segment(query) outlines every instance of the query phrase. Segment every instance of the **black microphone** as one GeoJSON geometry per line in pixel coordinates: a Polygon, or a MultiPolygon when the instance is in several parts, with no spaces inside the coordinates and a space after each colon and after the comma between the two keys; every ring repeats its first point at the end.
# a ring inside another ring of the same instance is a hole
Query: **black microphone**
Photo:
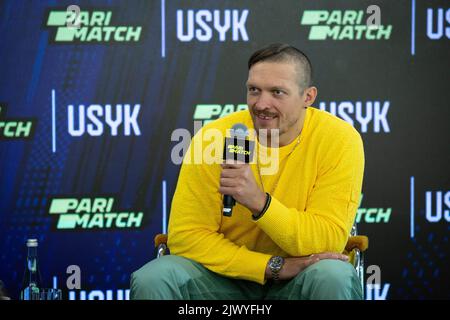
{"type": "MultiPolygon", "coordinates": [[[[250,163],[253,155],[254,142],[247,139],[248,135],[249,135],[247,127],[243,124],[239,123],[233,126],[230,130],[230,137],[226,137],[224,147],[223,160],[229,160],[240,161],[246,163],[250,163]]],[[[223,216],[231,217],[233,208],[236,202],[232,196],[228,195],[223,195],[223,207],[222,212],[223,216]]]]}

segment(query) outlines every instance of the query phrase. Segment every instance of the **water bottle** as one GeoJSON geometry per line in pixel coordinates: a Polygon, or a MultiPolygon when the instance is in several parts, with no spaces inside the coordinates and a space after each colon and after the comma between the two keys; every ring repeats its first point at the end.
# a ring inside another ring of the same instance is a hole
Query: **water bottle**
{"type": "Polygon", "coordinates": [[[42,287],[42,283],[41,278],[38,261],[37,252],[38,243],[37,239],[28,239],[26,244],[28,253],[27,256],[27,263],[24,274],[22,288],[20,295],[20,300],[40,300],[40,292],[42,287]]]}

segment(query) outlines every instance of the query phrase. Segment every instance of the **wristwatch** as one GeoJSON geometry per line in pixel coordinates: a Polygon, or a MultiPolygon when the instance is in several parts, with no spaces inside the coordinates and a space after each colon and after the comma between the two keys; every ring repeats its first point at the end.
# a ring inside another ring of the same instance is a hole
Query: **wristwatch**
{"type": "Polygon", "coordinates": [[[274,256],[270,258],[268,265],[271,271],[272,278],[274,281],[278,281],[279,279],[280,270],[281,270],[284,264],[284,258],[280,256],[274,256]]]}

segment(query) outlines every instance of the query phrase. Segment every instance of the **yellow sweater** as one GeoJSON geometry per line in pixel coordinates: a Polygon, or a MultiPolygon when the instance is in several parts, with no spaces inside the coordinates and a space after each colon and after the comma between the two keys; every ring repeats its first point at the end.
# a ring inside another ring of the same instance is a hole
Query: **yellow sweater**
{"type": "MultiPolygon", "coordinates": [[[[294,149],[297,139],[290,144],[279,148],[279,169],[274,175],[261,175],[265,191],[272,194],[272,202],[265,214],[255,222],[249,210],[238,203],[234,208],[232,217],[222,216],[222,195],[218,192],[221,169],[220,164],[192,164],[195,152],[193,146],[200,141],[207,129],[216,128],[223,134],[236,123],[243,123],[249,128],[254,128],[248,111],[237,112],[206,125],[194,137],[181,169],[170,212],[168,242],[171,253],[195,260],[214,272],[229,277],[248,280],[263,284],[266,266],[271,255],[292,256],[303,256],[326,251],[343,252],[355,216],[361,192],[364,166],[363,144],[360,135],[351,125],[327,112],[309,107],[307,111],[303,129],[300,135],[300,144],[294,149]]],[[[261,185],[257,164],[251,164],[256,181],[261,185]]],[[[203,141],[202,151],[209,145],[203,141]]],[[[221,160],[222,151],[215,155],[221,160]]],[[[224,150],[222,141],[218,150],[224,150]]]]}

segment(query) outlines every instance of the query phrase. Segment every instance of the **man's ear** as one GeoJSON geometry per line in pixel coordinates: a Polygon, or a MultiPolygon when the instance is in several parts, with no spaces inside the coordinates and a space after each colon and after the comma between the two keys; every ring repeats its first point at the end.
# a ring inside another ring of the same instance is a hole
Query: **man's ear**
{"type": "Polygon", "coordinates": [[[304,102],[307,107],[311,106],[314,102],[317,96],[318,91],[316,87],[312,86],[305,90],[304,97],[304,102]]]}

